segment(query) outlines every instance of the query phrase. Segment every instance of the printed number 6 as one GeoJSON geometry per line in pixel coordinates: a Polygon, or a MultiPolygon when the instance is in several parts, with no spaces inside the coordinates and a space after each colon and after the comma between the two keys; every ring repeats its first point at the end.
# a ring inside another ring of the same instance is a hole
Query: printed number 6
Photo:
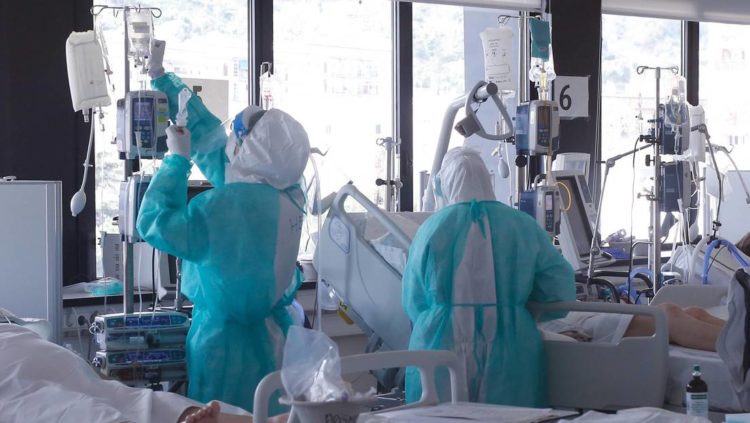
{"type": "Polygon", "coordinates": [[[570,109],[572,105],[572,99],[568,94],[567,96],[566,92],[570,87],[570,85],[565,85],[560,92],[560,100],[559,100],[561,108],[566,111],[570,109]]]}

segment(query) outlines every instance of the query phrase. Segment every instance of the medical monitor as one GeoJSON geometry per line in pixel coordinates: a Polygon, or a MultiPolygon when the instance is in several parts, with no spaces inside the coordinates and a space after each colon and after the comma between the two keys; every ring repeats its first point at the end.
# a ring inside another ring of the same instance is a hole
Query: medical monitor
{"type": "Polygon", "coordinates": [[[581,184],[583,175],[557,175],[555,178],[559,188],[564,215],[569,225],[575,250],[579,256],[587,256],[590,251],[590,246],[593,235],[592,227],[588,217],[585,205],[586,202],[590,203],[590,196],[587,187],[584,192],[585,183],[581,184]]]}
{"type": "Polygon", "coordinates": [[[552,171],[565,171],[582,173],[585,180],[587,180],[589,175],[590,158],[590,154],[586,153],[572,152],[558,154],[552,165],[552,171]]]}

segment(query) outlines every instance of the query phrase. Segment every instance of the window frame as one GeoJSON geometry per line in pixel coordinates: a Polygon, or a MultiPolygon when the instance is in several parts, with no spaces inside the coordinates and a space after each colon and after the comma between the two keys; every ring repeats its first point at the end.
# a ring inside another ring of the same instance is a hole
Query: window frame
{"type": "MultiPolygon", "coordinates": [[[[414,211],[413,192],[418,188],[413,173],[413,116],[413,34],[412,3],[407,1],[394,1],[392,17],[393,61],[393,102],[392,109],[394,138],[400,140],[400,157],[398,178],[402,184],[400,196],[400,211],[414,211]]],[[[274,6],[273,0],[248,0],[248,54],[250,68],[248,74],[248,103],[257,103],[260,95],[258,72],[261,62],[273,62],[274,6]]],[[[682,21],[681,68],[688,84],[688,101],[697,105],[699,97],[699,44],[700,22],[682,21]]],[[[601,150],[601,136],[596,142],[595,150],[601,150]]]]}

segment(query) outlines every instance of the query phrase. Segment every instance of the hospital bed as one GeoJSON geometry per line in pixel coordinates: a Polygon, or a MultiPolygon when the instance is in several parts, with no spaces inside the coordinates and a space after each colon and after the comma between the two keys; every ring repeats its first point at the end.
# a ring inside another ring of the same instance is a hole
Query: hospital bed
{"type": "MultiPolygon", "coordinates": [[[[740,412],[744,411],[732,387],[730,374],[727,367],[716,352],[701,351],[670,345],[668,353],[668,360],[669,364],[666,397],[666,403],[674,406],[683,407],[684,387],[691,376],[691,370],[694,365],[700,365],[703,378],[709,387],[710,392],[709,399],[711,409],[733,412],[740,412]]],[[[664,287],[658,291],[651,304],[655,305],[669,303],[684,307],[694,306],[703,308],[715,316],[727,320],[727,305],[728,286],[698,285],[677,285],[664,287]]]]}
{"type": "Polygon", "coordinates": [[[411,324],[403,309],[401,301],[401,282],[408,249],[419,226],[431,213],[388,213],[379,208],[349,183],[340,189],[336,196],[323,226],[314,261],[319,279],[339,303],[343,312],[364,331],[369,340],[367,351],[407,350],[411,332],[411,324]],[[347,211],[346,204],[348,198],[353,200],[367,212],[347,211]]]}
{"type": "MultiPolygon", "coordinates": [[[[403,309],[401,299],[401,278],[408,248],[419,225],[428,217],[430,213],[386,213],[371,202],[352,185],[346,185],[337,194],[322,228],[319,245],[316,251],[315,264],[320,280],[340,303],[341,309],[371,339],[366,352],[408,349],[411,324],[403,309]],[[346,208],[348,198],[358,203],[366,212],[354,212],[346,208]]],[[[538,311],[568,310],[650,315],[657,321],[655,336],[623,339],[617,345],[588,343],[566,342],[561,336],[546,340],[550,406],[571,408],[614,409],[642,406],[661,406],[665,394],[668,339],[665,317],[660,309],[642,306],[584,303],[535,304],[531,308],[538,311]],[[650,357],[646,361],[639,357],[650,357]]]]}
{"type": "Polygon", "coordinates": [[[34,332],[47,341],[53,342],[53,331],[52,326],[49,321],[43,319],[33,318],[21,318],[9,311],[3,308],[0,308],[0,325],[5,324],[12,324],[24,327],[34,332]]]}
{"type": "Polygon", "coordinates": [[[724,320],[728,318],[726,305],[728,292],[727,286],[698,285],[667,285],[659,290],[649,306],[590,303],[529,304],[532,311],[573,311],[651,315],[656,321],[655,334],[651,337],[630,337],[619,340],[616,345],[610,343],[578,342],[560,337],[545,339],[545,347],[550,405],[557,406],[576,404],[580,408],[615,409],[639,404],[657,407],[683,408],[686,383],[690,380],[693,366],[700,364],[703,378],[709,386],[710,408],[715,411],[730,412],[745,412],[732,387],[729,370],[718,353],[691,349],[669,344],[666,318],[656,305],[669,303],[684,307],[699,307],[724,320]],[[622,404],[619,399],[625,399],[628,404],[622,404]],[[586,367],[580,363],[590,363],[586,367]]]}

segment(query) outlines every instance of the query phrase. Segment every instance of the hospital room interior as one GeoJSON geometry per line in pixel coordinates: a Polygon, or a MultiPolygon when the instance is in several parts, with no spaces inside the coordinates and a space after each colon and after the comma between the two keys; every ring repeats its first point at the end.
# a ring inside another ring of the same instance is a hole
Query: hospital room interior
{"type": "Polygon", "coordinates": [[[750,2],[697,0],[34,0],[0,2],[0,377],[0,422],[301,422],[750,422],[750,120],[744,120],[750,63],[750,2]]]}

